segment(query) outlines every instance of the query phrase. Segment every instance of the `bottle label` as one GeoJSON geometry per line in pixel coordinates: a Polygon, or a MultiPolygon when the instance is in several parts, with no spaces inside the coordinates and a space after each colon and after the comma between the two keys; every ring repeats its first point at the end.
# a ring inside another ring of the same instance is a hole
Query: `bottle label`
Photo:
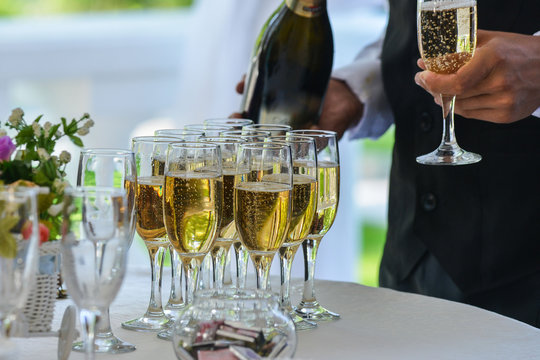
{"type": "Polygon", "coordinates": [[[326,0],[285,0],[286,4],[289,9],[299,16],[311,18],[312,17],[316,17],[322,14],[325,9],[326,5],[326,0]]]}

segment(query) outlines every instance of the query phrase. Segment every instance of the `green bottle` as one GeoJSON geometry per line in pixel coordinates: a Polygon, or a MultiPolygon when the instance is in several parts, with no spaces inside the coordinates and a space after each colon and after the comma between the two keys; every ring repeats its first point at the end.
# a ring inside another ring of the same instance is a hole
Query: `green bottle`
{"type": "Polygon", "coordinates": [[[261,34],[257,40],[246,79],[241,111],[244,117],[265,124],[277,123],[290,125],[294,128],[307,128],[318,122],[332,67],[334,50],[332,32],[325,0],[285,0],[270,17],[263,27],[261,34]]]}

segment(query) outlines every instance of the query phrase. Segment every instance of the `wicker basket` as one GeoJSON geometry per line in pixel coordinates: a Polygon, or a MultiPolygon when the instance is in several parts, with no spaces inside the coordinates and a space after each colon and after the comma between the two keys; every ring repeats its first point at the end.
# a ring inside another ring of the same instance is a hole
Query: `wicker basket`
{"type": "MultiPolygon", "coordinates": [[[[33,289],[31,290],[23,311],[26,330],[30,333],[43,332],[47,332],[51,331],[51,326],[54,314],[55,302],[57,297],[59,272],[58,268],[51,274],[37,274],[36,281],[33,289]]],[[[40,257],[50,255],[58,257],[59,253],[59,243],[55,241],[43,243],[40,247],[40,257]]]]}

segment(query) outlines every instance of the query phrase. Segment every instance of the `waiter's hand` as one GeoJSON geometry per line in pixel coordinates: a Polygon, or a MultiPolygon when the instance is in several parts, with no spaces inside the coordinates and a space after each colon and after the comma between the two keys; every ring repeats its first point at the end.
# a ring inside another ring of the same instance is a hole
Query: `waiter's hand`
{"type": "Polygon", "coordinates": [[[346,130],[357,123],[362,115],[363,111],[363,105],[345,82],[334,79],[330,79],[323,105],[321,116],[318,125],[312,128],[324,130],[329,130],[337,132],[339,138],[341,138],[346,130]]]}
{"type": "MultiPolygon", "coordinates": [[[[511,123],[531,115],[534,111],[540,107],[540,37],[509,33],[478,30],[478,47],[472,59],[455,74],[449,75],[442,75],[423,70],[415,75],[415,82],[433,95],[436,101],[440,106],[440,99],[439,94],[457,94],[455,112],[465,117],[483,120],[498,123],[511,123]]],[[[423,61],[419,60],[418,65],[425,70],[423,61]]]]}

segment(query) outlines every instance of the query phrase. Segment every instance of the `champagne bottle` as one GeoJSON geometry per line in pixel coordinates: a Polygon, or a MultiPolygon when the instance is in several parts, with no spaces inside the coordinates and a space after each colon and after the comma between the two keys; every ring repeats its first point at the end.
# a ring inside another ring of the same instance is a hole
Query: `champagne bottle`
{"type": "Polygon", "coordinates": [[[259,123],[269,124],[274,123],[291,125],[295,129],[308,127],[318,122],[333,63],[333,40],[331,27],[326,7],[326,0],[285,0],[264,24],[261,34],[257,40],[246,79],[241,111],[244,117],[259,123]]]}

